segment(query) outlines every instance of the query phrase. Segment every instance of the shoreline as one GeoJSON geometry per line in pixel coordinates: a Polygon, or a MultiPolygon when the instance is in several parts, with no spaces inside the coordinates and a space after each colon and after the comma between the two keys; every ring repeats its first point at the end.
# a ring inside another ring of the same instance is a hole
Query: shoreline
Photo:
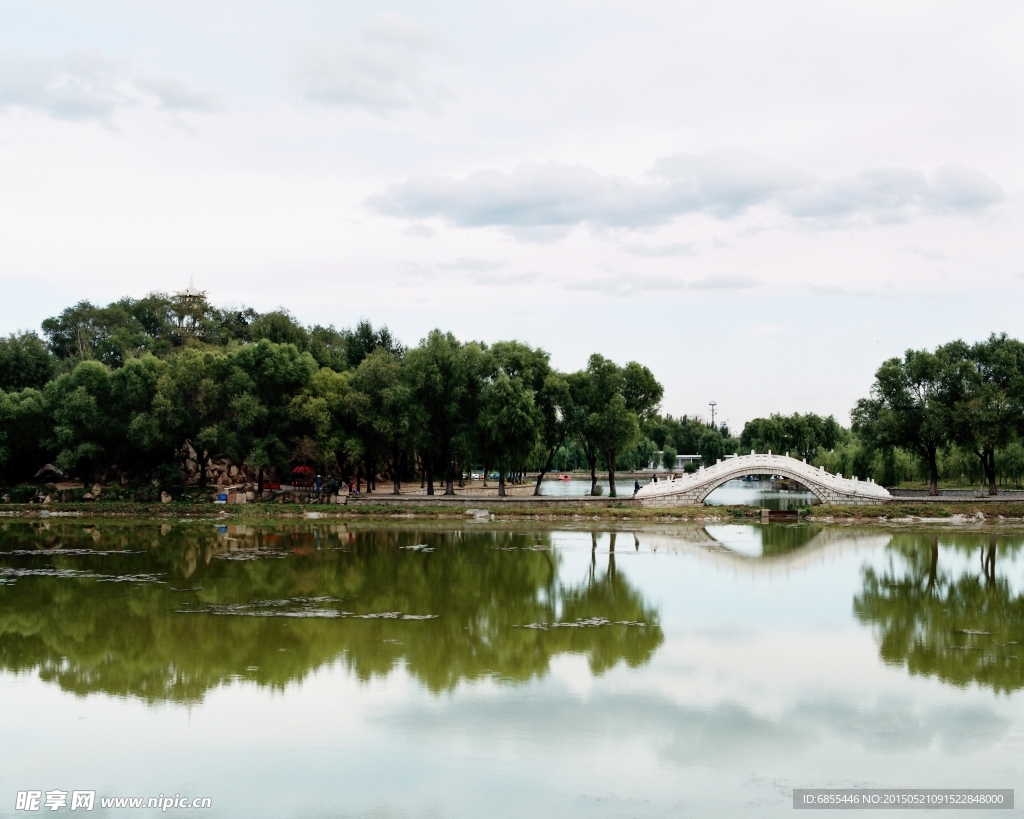
{"type": "MultiPolygon", "coordinates": [[[[141,503],[124,501],[38,504],[0,504],[0,520],[95,519],[137,519],[205,521],[316,520],[330,521],[463,520],[525,520],[566,521],[595,520],[675,523],[702,522],[760,522],[761,506],[708,506],[642,507],[630,498],[514,498],[462,497],[392,496],[390,501],[377,496],[349,504],[253,503],[238,505],[215,505],[208,503],[141,503]]],[[[1024,524],[1024,500],[960,499],[945,501],[939,497],[922,503],[920,499],[896,500],[876,505],[836,506],[816,505],[799,510],[798,523],[829,524],[865,523],[911,525],[930,523],[953,525],[1024,524]]],[[[767,525],[793,525],[794,521],[782,524],[773,521],[767,525]]]]}

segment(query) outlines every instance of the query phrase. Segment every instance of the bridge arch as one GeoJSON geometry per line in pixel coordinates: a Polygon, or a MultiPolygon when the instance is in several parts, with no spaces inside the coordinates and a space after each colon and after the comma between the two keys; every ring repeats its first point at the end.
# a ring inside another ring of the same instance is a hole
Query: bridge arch
{"type": "Polygon", "coordinates": [[[796,481],[807,488],[820,502],[828,504],[877,504],[891,499],[888,491],[873,482],[833,475],[824,470],[787,456],[775,455],[769,452],[728,458],[706,468],[701,467],[696,473],[648,484],[635,494],[642,505],[661,506],[703,504],[712,491],[731,480],[751,475],[779,475],[796,481]]]}
{"type": "Polygon", "coordinates": [[[797,481],[816,497],[820,503],[828,503],[828,498],[819,486],[809,485],[796,473],[791,474],[786,470],[763,470],[759,471],[755,470],[746,471],[741,475],[728,475],[717,477],[702,486],[695,502],[704,503],[706,499],[714,490],[731,481],[751,475],[775,475],[797,481]]]}

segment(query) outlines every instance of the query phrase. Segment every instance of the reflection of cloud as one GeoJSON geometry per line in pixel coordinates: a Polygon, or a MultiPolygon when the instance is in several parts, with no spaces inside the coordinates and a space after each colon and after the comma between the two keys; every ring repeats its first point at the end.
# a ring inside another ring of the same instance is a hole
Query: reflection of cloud
{"type": "Polygon", "coordinates": [[[919,171],[900,168],[868,169],[839,179],[816,179],[776,162],[743,151],[717,150],[700,155],[678,154],[656,160],[646,179],[640,182],[622,176],[604,175],[584,166],[555,163],[517,165],[511,172],[476,170],[463,179],[422,174],[392,185],[365,200],[370,208],[387,215],[413,219],[437,217],[463,227],[497,226],[521,238],[543,241],[559,238],[577,226],[635,228],[663,224],[683,214],[703,212],[724,219],[759,205],[772,205],[785,216],[827,224],[856,217],[879,222],[902,221],[919,214],[977,212],[1005,198],[999,186],[980,171],[960,166],[944,166],[928,176],[919,171]]]}
{"type": "Polygon", "coordinates": [[[219,97],[191,89],[180,81],[172,78],[141,75],[126,64],[109,61],[96,52],[73,52],[57,58],[0,56],[0,109],[21,108],[38,111],[58,119],[71,120],[107,120],[120,108],[151,104],[165,110],[203,112],[217,111],[225,107],[219,97]]]}
{"type": "Polygon", "coordinates": [[[398,111],[416,108],[436,110],[448,93],[429,79],[430,62],[450,49],[440,33],[403,15],[389,14],[374,19],[365,26],[358,41],[349,38],[323,39],[305,42],[295,48],[291,58],[291,81],[294,89],[304,100],[327,105],[363,109],[379,116],[386,116],[398,111]]]}
{"type": "Polygon", "coordinates": [[[420,708],[399,712],[388,718],[417,733],[430,736],[460,734],[486,744],[488,730],[500,731],[504,742],[510,737],[542,737],[547,750],[560,744],[574,748],[585,734],[588,740],[639,738],[679,765],[717,763],[797,752],[827,739],[857,745],[869,751],[897,752],[923,749],[936,744],[947,752],[960,753],[990,747],[1008,731],[1009,720],[992,710],[973,705],[920,708],[908,699],[888,697],[869,706],[824,698],[797,701],[782,713],[770,718],[740,704],[728,702],[698,706],[681,704],[662,695],[645,692],[643,696],[599,692],[584,699],[559,693],[530,698],[530,708],[524,708],[520,699],[508,697],[498,700],[456,699],[428,710],[420,708]]]}

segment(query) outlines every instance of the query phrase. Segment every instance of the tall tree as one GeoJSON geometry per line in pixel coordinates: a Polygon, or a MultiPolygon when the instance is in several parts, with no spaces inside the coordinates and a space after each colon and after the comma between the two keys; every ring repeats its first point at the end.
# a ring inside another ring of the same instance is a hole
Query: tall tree
{"type": "Polygon", "coordinates": [[[569,410],[569,425],[584,451],[591,473],[592,484],[591,493],[597,494],[596,466],[599,454],[604,457],[608,468],[610,496],[616,497],[615,474],[617,454],[640,439],[639,420],[653,415],[664,391],[649,369],[631,361],[624,369],[596,353],[589,358],[587,370],[569,376],[569,392],[571,399],[569,410]]]}
{"type": "Polygon", "coordinates": [[[186,348],[169,360],[167,369],[158,380],[153,403],[153,413],[165,434],[176,446],[189,445],[196,454],[199,485],[204,488],[207,484],[207,466],[218,448],[226,418],[228,397],[223,387],[228,374],[228,357],[221,351],[186,348]]]}
{"type": "Polygon", "coordinates": [[[317,368],[315,361],[309,353],[302,353],[292,344],[275,344],[263,339],[258,343],[245,346],[231,354],[224,387],[228,396],[226,417],[221,438],[222,446],[230,457],[258,471],[258,488],[262,493],[265,470],[271,466],[286,467],[291,444],[297,434],[290,403],[307,388],[317,368]]]}
{"type": "Polygon", "coordinates": [[[859,400],[851,413],[853,429],[873,447],[899,446],[915,451],[928,466],[931,496],[938,495],[938,449],[949,440],[950,416],[947,403],[943,401],[943,387],[946,374],[944,359],[930,352],[907,350],[903,359],[893,358],[883,363],[876,373],[869,398],[859,400]]]}
{"type": "Polygon", "coordinates": [[[428,493],[432,493],[432,467],[437,463],[444,471],[446,495],[454,495],[454,472],[458,440],[470,440],[477,415],[481,381],[483,348],[473,343],[463,345],[450,333],[434,330],[415,348],[408,351],[405,358],[416,411],[416,421],[421,451],[428,473],[428,493]]]}
{"type": "Polygon", "coordinates": [[[971,346],[959,341],[944,345],[935,352],[944,362],[945,375],[943,395],[951,420],[952,436],[956,442],[976,455],[991,496],[997,495],[996,474],[996,449],[1005,447],[1024,426],[1024,345],[1003,334],[971,346]]]}
{"type": "Polygon", "coordinates": [[[393,483],[393,494],[398,495],[401,490],[401,477],[406,465],[411,442],[411,390],[406,380],[401,361],[395,354],[383,348],[379,348],[363,359],[351,377],[349,401],[359,434],[363,441],[365,452],[381,455],[388,460],[393,483]]]}
{"type": "Polygon", "coordinates": [[[522,466],[534,447],[542,420],[542,416],[535,403],[533,390],[522,376],[511,377],[500,368],[495,376],[487,382],[482,391],[481,426],[486,432],[487,440],[499,471],[498,496],[505,497],[505,476],[509,470],[522,466]]]}

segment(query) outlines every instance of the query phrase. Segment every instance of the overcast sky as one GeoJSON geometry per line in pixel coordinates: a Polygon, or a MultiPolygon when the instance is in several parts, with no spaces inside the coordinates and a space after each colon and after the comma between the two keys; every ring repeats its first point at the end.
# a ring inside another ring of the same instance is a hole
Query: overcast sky
{"type": "Polygon", "coordinates": [[[488,342],[512,337],[546,348],[560,369],[580,369],[591,352],[647,364],[666,386],[665,412],[703,414],[711,400],[734,427],[768,412],[833,412],[843,424],[881,361],[905,350],[1002,331],[1023,337],[1024,5],[1013,2],[585,2],[573,0],[408,3],[57,1],[0,2],[0,333],[31,328],[80,298],[100,302],[196,284],[216,303],[288,309],[302,322],[347,326],[366,316],[413,345],[434,326],[488,342]]]}

